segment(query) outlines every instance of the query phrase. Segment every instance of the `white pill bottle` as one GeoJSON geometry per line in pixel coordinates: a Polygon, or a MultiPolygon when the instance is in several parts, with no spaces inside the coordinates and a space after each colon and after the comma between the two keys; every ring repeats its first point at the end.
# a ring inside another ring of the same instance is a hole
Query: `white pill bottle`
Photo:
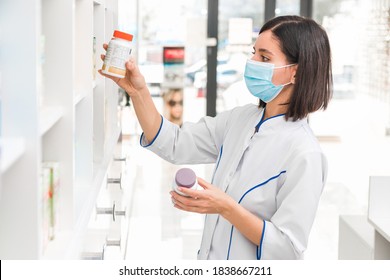
{"type": "Polygon", "coordinates": [[[130,57],[132,49],[132,45],[133,35],[119,31],[120,30],[115,30],[113,34],[113,38],[109,42],[104,61],[102,68],[102,72],[108,75],[120,78],[124,78],[126,71],[125,63],[130,57]]]}

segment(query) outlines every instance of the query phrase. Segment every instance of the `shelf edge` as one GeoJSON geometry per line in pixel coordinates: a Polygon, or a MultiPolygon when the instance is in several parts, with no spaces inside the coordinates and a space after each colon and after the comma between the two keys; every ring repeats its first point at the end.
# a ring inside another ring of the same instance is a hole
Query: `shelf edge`
{"type": "Polygon", "coordinates": [[[98,167],[98,171],[94,177],[90,193],[87,197],[80,213],[74,227],[71,243],[66,254],[68,258],[73,258],[79,247],[80,249],[81,240],[84,235],[84,233],[87,229],[88,225],[93,209],[96,204],[96,200],[100,191],[105,176],[116,145],[119,139],[121,133],[121,129],[119,126],[110,140],[109,147],[105,155],[101,165],[98,167]]]}
{"type": "Polygon", "coordinates": [[[12,167],[12,165],[16,163],[20,157],[24,154],[25,150],[25,142],[23,138],[2,138],[4,139],[0,139],[1,159],[1,171],[2,175],[4,173],[12,167]]]}
{"type": "Polygon", "coordinates": [[[103,0],[93,0],[94,5],[100,5],[104,4],[103,0]]]}
{"type": "Polygon", "coordinates": [[[63,108],[59,107],[43,107],[39,117],[40,119],[40,135],[42,136],[46,134],[50,129],[54,127],[57,122],[62,118],[63,114],[63,108]]]}

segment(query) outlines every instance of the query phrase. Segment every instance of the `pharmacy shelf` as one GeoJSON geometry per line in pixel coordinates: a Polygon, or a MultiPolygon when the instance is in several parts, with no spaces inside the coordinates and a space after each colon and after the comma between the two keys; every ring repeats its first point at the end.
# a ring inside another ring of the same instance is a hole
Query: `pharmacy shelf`
{"type": "Polygon", "coordinates": [[[43,254],[42,259],[48,260],[53,259],[71,259],[73,258],[67,256],[64,254],[68,249],[69,244],[72,239],[73,231],[64,231],[57,234],[56,233],[55,239],[50,241],[45,249],[44,253],[43,254]]]}
{"type": "MultiPolygon", "coordinates": [[[[76,106],[82,101],[89,95],[91,91],[85,90],[79,90],[74,92],[74,102],[73,100],[74,106],[76,106]]],[[[96,81],[93,81],[91,84],[91,88],[92,90],[96,88],[100,83],[96,81]]]]}
{"type": "Polygon", "coordinates": [[[389,242],[390,242],[390,218],[378,218],[372,217],[374,218],[370,218],[369,221],[376,230],[389,242]]]}
{"type": "Polygon", "coordinates": [[[17,162],[19,158],[21,158],[25,151],[25,143],[24,139],[19,138],[11,138],[9,139],[1,139],[0,142],[1,156],[1,173],[3,174],[17,162]]]}
{"type": "Polygon", "coordinates": [[[59,107],[43,107],[40,113],[39,119],[40,121],[40,132],[42,136],[46,134],[50,129],[54,127],[56,123],[60,120],[63,115],[63,108],[59,107]]]}
{"type": "Polygon", "coordinates": [[[80,248],[91,216],[96,206],[96,201],[102,187],[106,185],[105,179],[107,176],[107,171],[112,158],[122,130],[118,127],[110,139],[106,143],[105,155],[103,161],[99,164],[95,165],[94,170],[94,177],[92,186],[76,186],[75,191],[76,191],[75,196],[81,201],[75,203],[81,207],[76,211],[78,215],[77,221],[74,229],[68,252],[68,257],[74,258],[75,254],[78,254],[78,248],[80,248]]]}
{"type": "Polygon", "coordinates": [[[117,126],[118,110],[117,85],[96,73],[95,59],[102,50],[101,45],[111,38],[113,30],[117,29],[118,0],[77,0],[71,1],[27,0],[1,0],[0,5],[0,29],[4,31],[3,37],[9,39],[8,43],[1,47],[6,56],[0,56],[0,63],[8,72],[2,72],[2,80],[8,80],[6,84],[2,83],[2,128],[0,178],[1,193],[0,200],[0,259],[77,259],[82,247],[80,233],[86,230],[88,217],[92,214],[99,188],[105,183],[105,177],[114,148],[121,131],[117,126]],[[44,220],[46,216],[42,215],[44,191],[41,178],[43,162],[55,162],[59,164],[58,226],[55,238],[46,244],[41,244],[47,227],[44,220]],[[26,77],[21,84],[18,80],[20,76],[26,77]],[[32,46],[26,49],[26,45],[32,46]]]}
{"type": "Polygon", "coordinates": [[[87,94],[86,93],[82,94],[83,93],[79,93],[75,95],[74,102],[74,106],[77,106],[83,99],[87,97],[87,94]]]}
{"type": "MultiPolygon", "coordinates": [[[[112,138],[107,142],[105,154],[103,161],[101,163],[94,166],[94,177],[92,187],[85,188],[85,189],[89,190],[87,195],[87,199],[85,199],[80,212],[80,216],[77,223],[76,228],[78,232],[81,229],[85,228],[88,223],[91,214],[96,203],[96,200],[100,191],[101,187],[106,185],[104,180],[106,176],[109,165],[113,157],[114,151],[120,136],[121,130],[122,129],[118,128],[114,133],[112,138]]],[[[79,195],[80,198],[86,195],[79,195]]],[[[83,190],[84,188],[78,188],[83,190]]]]}
{"type": "Polygon", "coordinates": [[[390,243],[390,180],[390,176],[370,176],[369,201],[368,220],[381,235],[390,243]]]}
{"type": "Polygon", "coordinates": [[[94,4],[97,5],[103,5],[104,4],[104,0],[93,0],[94,4]]]}
{"type": "Polygon", "coordinates": [[[76,213],[77,217],[75,226],[72,231],[64,231],[57,235],[53,241],[49,242],[44,254],[43,259],[76,259],[80,257],[80,251],[91,215],[94,211],[96,205],[96,201],[102,186],[105,186],[105,180],[108,168],[113,156],[115,148],[118,142],[122,130],[119,127],[106,144],[106,150],[103,162],[95,167],[95,175],[93,181],[92,186],[79,185],[75,187],[75,197],[76,213]]]}
{"type": "Polygon", "coordinates": [[[374,259],[390,259],[390,188],[390,176],[370,176],[369,187],[368,222],[373,226],[375,230],[374,251],[374,259]]]}

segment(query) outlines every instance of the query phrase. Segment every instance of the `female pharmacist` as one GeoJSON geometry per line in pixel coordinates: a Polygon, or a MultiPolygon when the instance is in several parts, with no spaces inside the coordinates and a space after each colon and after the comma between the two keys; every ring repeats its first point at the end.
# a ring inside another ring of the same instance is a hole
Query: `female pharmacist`
{"type": "Polygon", "coordinates": [[[247,61],[244,74],[245,82],[250,92],[259,99],[259,106],[251,104],[221,113],[214,117],[204,117],[197,123],[184,123],[182,127],[173,124],[159,114],[151,98],[144,79],[133,59],[126,63],[126,77],[121,79],[108,76],[127,92],[131,98],[139,121],[144,131],[140,141],[141,145],[168,161],[177,164],[216,163],[213,177],[210,183],[198,177],[198,183],[204,190],[181,189],[188,197],[180,196],[175,191],[171,193],[174,206],[181,210],[206,214],[203,236],[197,259],[302,259],[327,175],[327,161],[307,121],[308,114],[326,108],[331,97],[332,78],[330,48],[326,32],[313,20],[295,16],[282,16],[271,19],[263,26],[253,47],[253,57],[247,61]]]}

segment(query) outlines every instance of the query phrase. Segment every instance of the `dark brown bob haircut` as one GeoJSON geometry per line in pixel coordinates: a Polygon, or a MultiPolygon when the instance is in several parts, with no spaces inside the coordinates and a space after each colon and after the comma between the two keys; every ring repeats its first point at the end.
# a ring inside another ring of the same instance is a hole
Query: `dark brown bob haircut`
{"type": "MultiPolygon", "coordinates": [[[[281,50],[286,56],[289,64],[298,64],[293,91],[288,107],[286,115],[286,119],[291,118],[295,121],[306,117],[309,113],[314,112],[320,109],[326,109],[332,95],[332,85],[331,52],[328,37],[324,29],[318,24],[314,20],[298,16],[280,16],[272,19],[264,24],[259,33],[260,34],[265,31],[271,30],[274,36],[279,42],[281,50]]],[[[267,104],[260,100],[259,106],[264,108],[267,104]]]]}

